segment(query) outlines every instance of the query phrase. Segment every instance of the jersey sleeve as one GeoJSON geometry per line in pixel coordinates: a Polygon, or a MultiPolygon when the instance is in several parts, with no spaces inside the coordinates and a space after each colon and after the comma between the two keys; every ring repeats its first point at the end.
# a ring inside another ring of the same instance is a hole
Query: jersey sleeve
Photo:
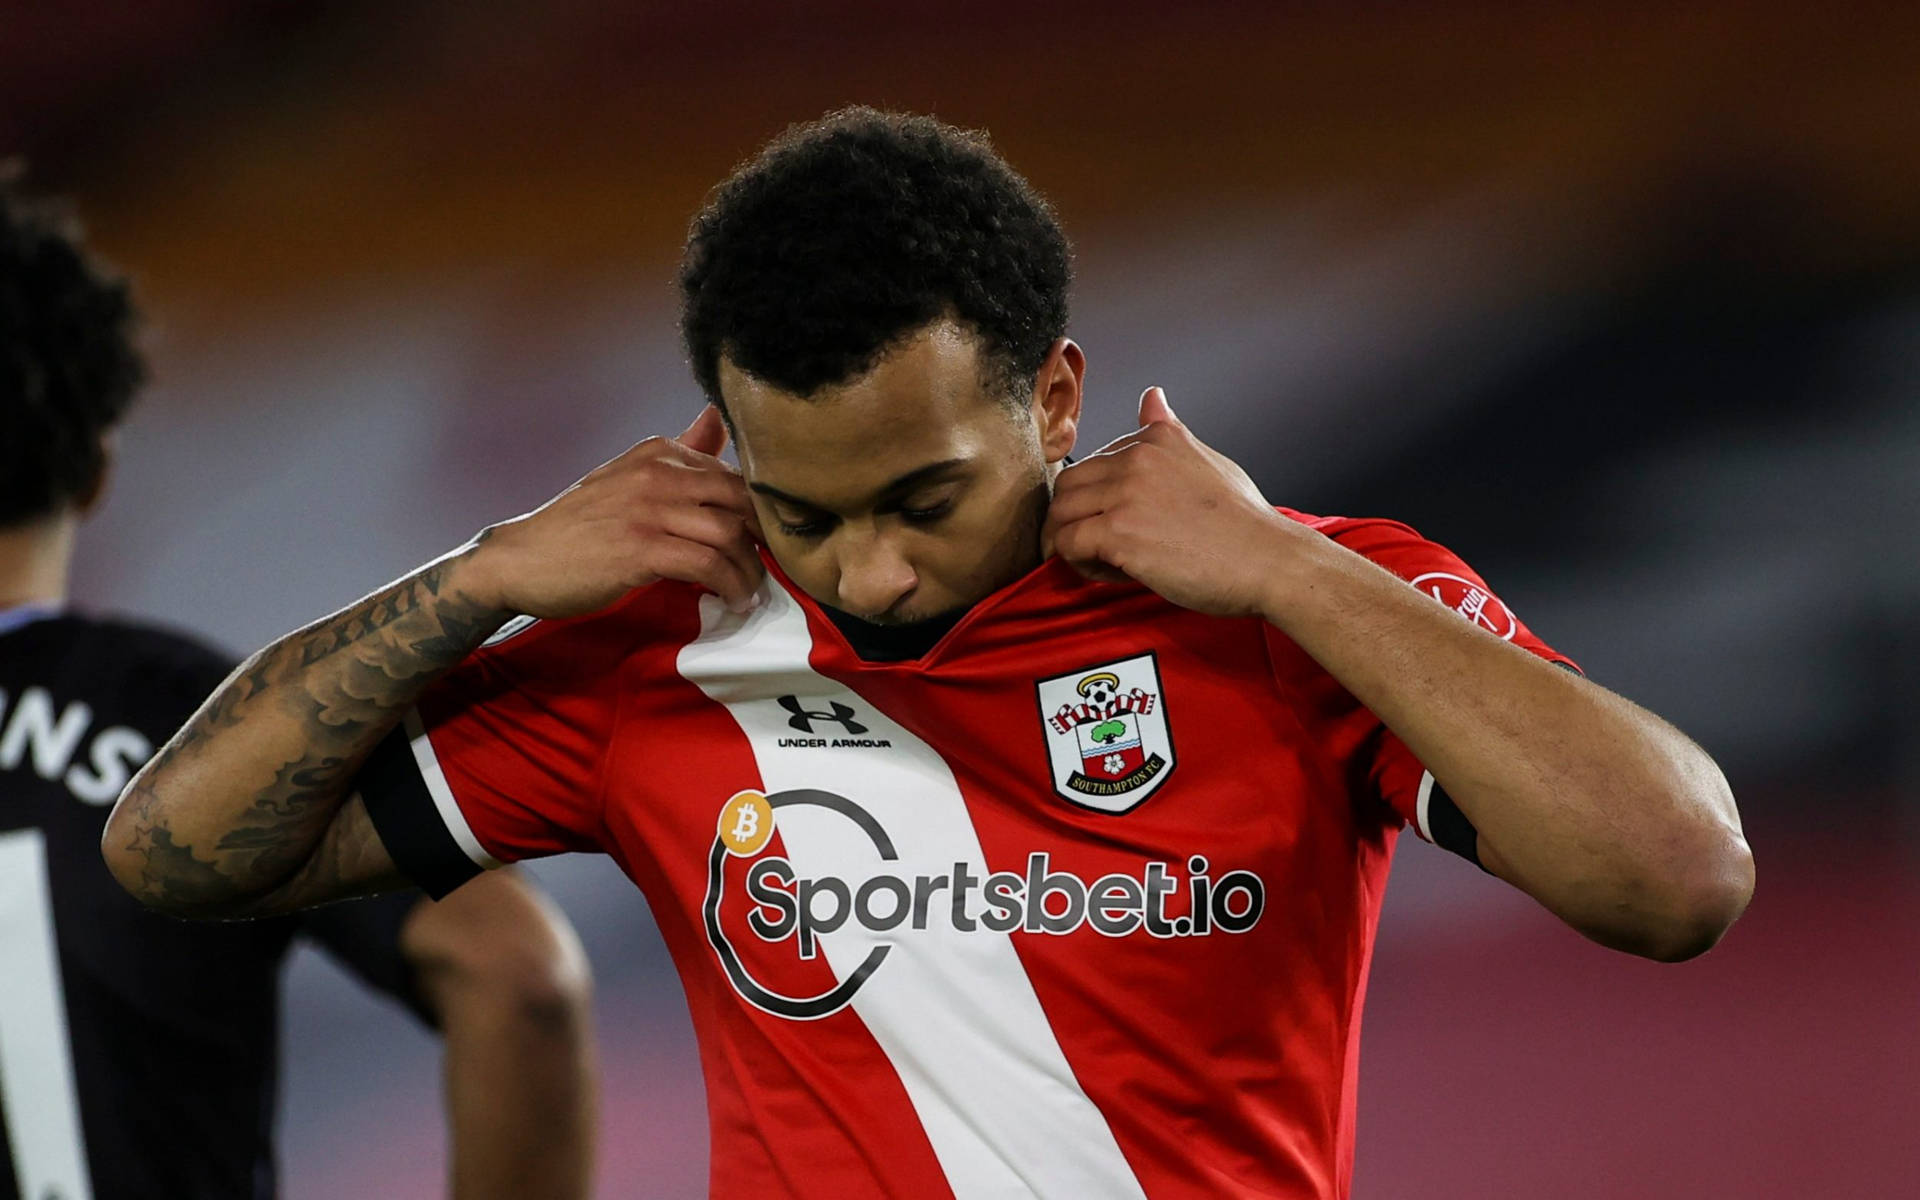
{"type": "Polygon", "coordinates": [[[602,847],[602,772],[618,719],[621,669],[637,630],[628,604],[591,617],[565,622],[538,622],[519,617],[427,690],[395,730],[377,747],[356,781],[376,830],[398,868],[437,900],[480,871],[514,861],[572,851],[592,851],[602,847]]]}
{"type": "MultiPolygon", "coordinates": [[[[1478,863],[1477,832],[1441,786],[1397,736],[1317,664],[1303,670],[1305,654],[1271,627],[1267,633],[1278,670],[1291,662],[1305,722],[1340,762],[1351,788],[1388,823],[1406,822],[1424,839],[1478,863]]],[[[1282,509],[1283,514],[1299,520],[1396,575],[1420,592],[1489,633],[1577,673],[1574,661],[1552,648],[1521,622],[1482,577],[1456,555],[1398,522],[1377,519],[1315,518],[1282,509]]]]}

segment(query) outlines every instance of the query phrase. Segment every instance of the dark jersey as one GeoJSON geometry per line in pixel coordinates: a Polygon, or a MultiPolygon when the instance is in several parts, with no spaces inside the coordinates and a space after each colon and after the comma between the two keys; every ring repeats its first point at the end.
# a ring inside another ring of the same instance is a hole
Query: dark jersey
{"type": "Polygon", "coordinates": [[[221,681],[231,662],[190,639],[151,628],[68,615],[51,615],[0,629],[0,1129],[0,1200],[269,1197],[276,1186],[270,1139],[275,1100],[279,971],[295,935],[311,936],[371,983],[421,1011],[397,943],[401,924],[420,897],[406,893],[269,921],[206,923],[179,921],[144,909],[113,881],[99,852],[104,818],[131,775],[221,681]]]}

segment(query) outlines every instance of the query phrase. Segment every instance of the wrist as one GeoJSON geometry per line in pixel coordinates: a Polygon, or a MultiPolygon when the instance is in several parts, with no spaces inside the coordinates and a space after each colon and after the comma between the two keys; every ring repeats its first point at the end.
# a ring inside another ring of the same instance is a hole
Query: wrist
{"type": "Polygon", "coordinates": [[[468,606],[488,618],[496,617],[502,623],[519,613],[498,570],[499,547],[489,545],[498,527],[488,527],[469,542],[453,551],[438,562],[445,569],[441,592],[457,597],[468,606]]]}
{"type": "Polygon", "coordinates": [[[1316,585],[1316,580],[1328,566],[1327,551],[1339,549],[1333,542],[1316,531],[1295,521],[1280,517],[1267,538],[1263,539],[1259,550],[1261,587],[1257,607],[1259,615],[1270,624],[1285,631],[1292,617],[1302,609],[1316,585]]]}

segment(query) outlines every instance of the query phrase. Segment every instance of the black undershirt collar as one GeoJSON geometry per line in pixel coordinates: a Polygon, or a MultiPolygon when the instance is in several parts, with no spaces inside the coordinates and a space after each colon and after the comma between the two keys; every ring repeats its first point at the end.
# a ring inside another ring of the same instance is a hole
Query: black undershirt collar
{"type": "Polygon", "coordinates": [[[877,624],[821,603],[821,609],[839,630],[859,659],[870,662],[900,662],[924,657],[969,611],[964,609],[913,623],[887,625],[877,624]]]}

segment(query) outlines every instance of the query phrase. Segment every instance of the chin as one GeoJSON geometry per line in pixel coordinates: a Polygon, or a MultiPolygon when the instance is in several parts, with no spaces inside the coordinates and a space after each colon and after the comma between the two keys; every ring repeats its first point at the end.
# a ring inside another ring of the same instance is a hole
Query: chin
{"type": "Polygon", "coordinates": [[[936,611],[914,611],[873,616],[854,614],[871,624],[893,628],[901,628],[955,619],[969,608],[972,604],[960,604],[936,611]]]}

